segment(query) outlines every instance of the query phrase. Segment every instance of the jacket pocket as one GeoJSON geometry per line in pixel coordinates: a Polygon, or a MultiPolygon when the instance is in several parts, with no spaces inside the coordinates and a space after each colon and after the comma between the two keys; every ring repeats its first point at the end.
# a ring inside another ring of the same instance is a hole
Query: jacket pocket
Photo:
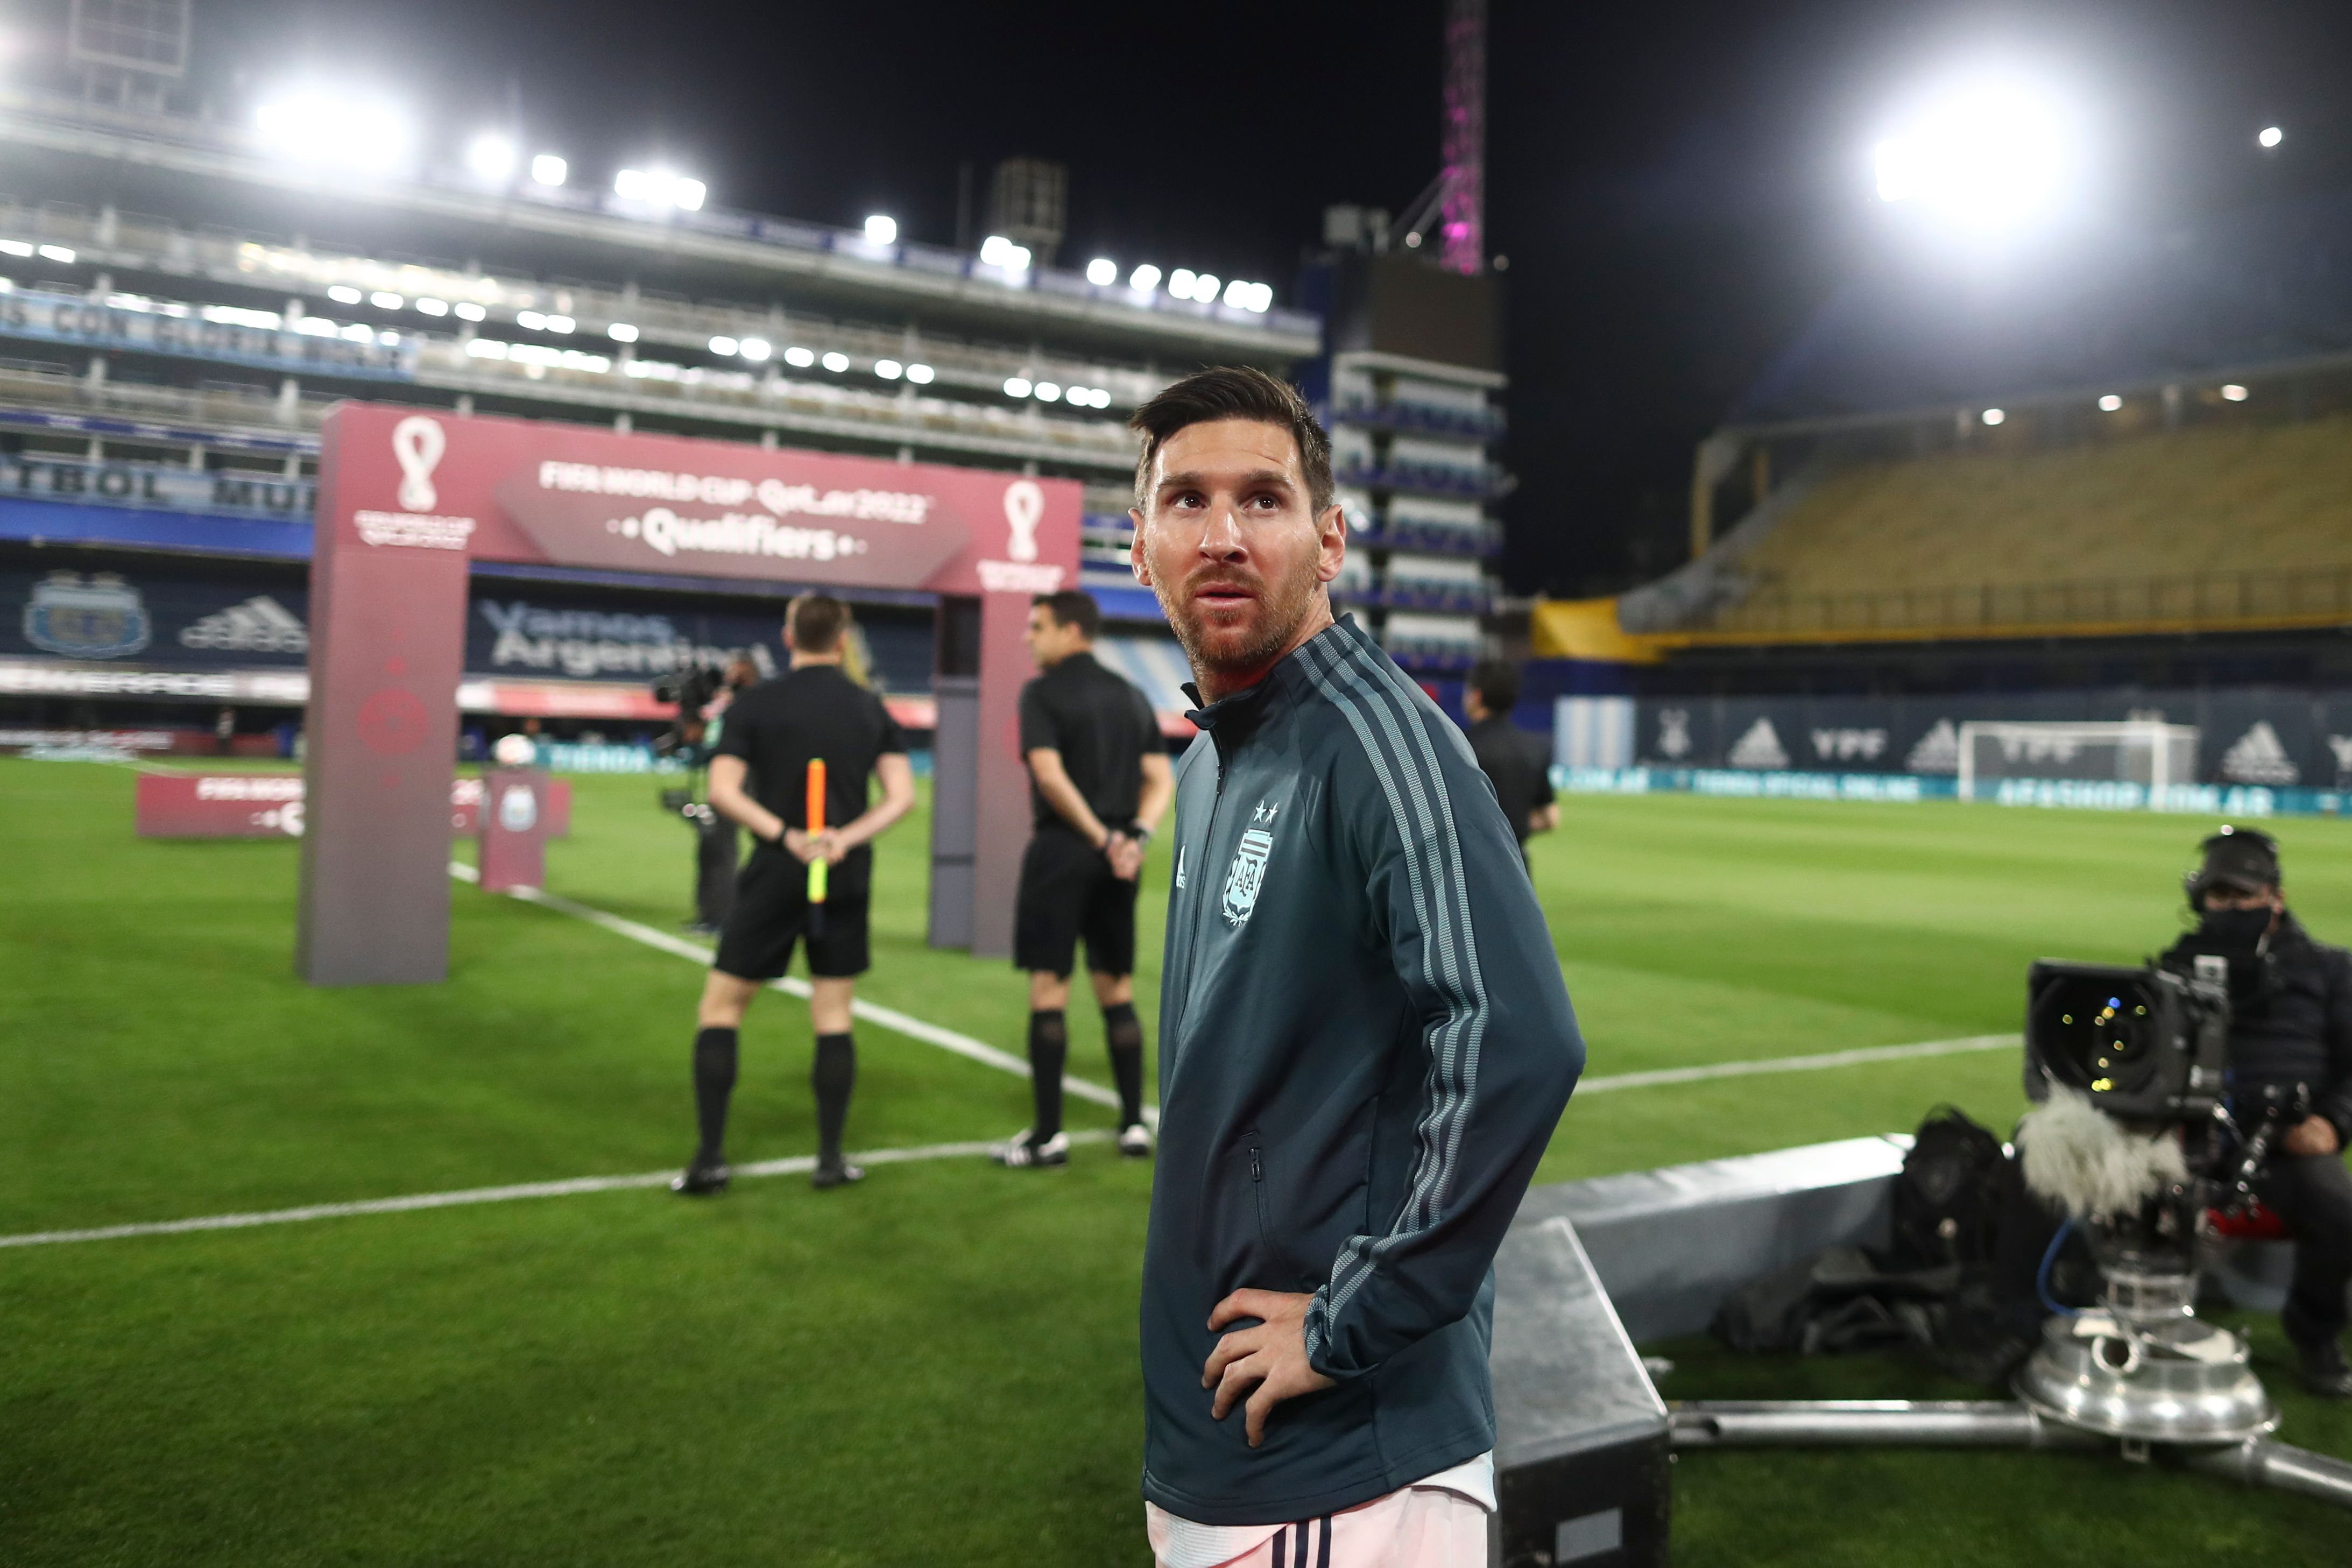
{"type": "Polygon", "coordinates": [[[1213,1301],[1240,1288],[1283,1289],[1285,1281],[1269,1272],[1269,1203],[1266,1193],[1267,1163],[1264,1142],[1256,1128],[1244,1131],[1209,1169],[1209,1190],[1203,1194],[1202,1268],[1213,1283],[1213,1301]]]}

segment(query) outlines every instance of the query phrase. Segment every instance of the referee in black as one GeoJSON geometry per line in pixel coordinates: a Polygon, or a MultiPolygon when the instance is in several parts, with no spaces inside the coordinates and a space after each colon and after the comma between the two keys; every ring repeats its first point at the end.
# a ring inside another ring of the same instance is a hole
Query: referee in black
{"type": "Polygon", "coordinates": [[[843,1160],[842,1135],[856,1072],[852,1012],[856,977],[869,967],[868,913],[872,856],[868,844],[910,810],[916,797],[905,738],[878,697],[843,672],[852,618],[847,605],[829,595],[809,593],[791,601],[785,626],[790,670],[740,692],[730,707],[709,773],[709,805],[752,834],[756,847],[741,873],[700,1003],[692,1068],[701,1142],[692,1162],[672,1188],[693,1196],[718,1193],[729,1183],[723,1143],[729,1100],[737,1077],[739,1030],[749,1004],[766,983],[785,973],[797,942],[807,938],[819,1148],[812,1183],[824,1189],[861,1179],[865,1172],[843,1160]],[[825,763],[825,829],[807,833],[807,764],[819,758],[825,763]],[[821,922],[812,921],[807,891],[809,863],[821,857],[828,863],[829,884],[821,922]],[[869,805],[871,780],[879,777],[884,798],[869,805]]]}
{"type": "Polygon", "coordinates": [[[1498,658],[1477,662],[1465,684],[1464,709],[1471,722],[1465,734],[1478,765],[1494,788],[1498,804],[1526,860],[1528,841],[1534,834],[1551,831],[1559,825],[1559,809],[1549,774],[1549,758],[1538,738],[1517,728],[1510,718],[1522,689],[1518,668],[1498,658]]]}
{"type": "Polygon", "coordinates": [[[1009,1141],[997,1156],[1007,1167],[1060,1166],[1067,1162],[1068,1138],[1062,1127],[1063,1081],[1068,1042],[1066,1011],[1077,942],[1082,936],[1121,1103],[1118,1147],[1127,1156],[1146,1156],[1153,1143],[1142,1119],[1142,1031],[1133,1005],[1135,907],[1145,847],[1173,796],[1172,773],[1150,704],[1135,687],[1100,664],[1091,653],[1101,614],[1089,595],[1070,589],[1034,601],[1026,640],[1041,673],[1024,687],[1019,704],[1021,750],[1032,775],[1034,831],[1024,858],[1016,907],[1014,963],[1030,975],[1028,1044],[1034,1103],[1034,1123],[1009,1141]]]}

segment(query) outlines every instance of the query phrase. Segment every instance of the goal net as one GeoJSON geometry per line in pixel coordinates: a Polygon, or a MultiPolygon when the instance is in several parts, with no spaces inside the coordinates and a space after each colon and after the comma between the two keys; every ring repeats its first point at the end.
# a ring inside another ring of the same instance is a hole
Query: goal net
{"type": "Polygon", "coordinates": [[[2153,791],[2194,782],[2200,732],[2197,727],[2147,721],[2117,722],[1966,722],[1960,726],[1958,792],[1962,800],[1990,796],[2001,780],[2022,780],[2134,784],[2153,791]]]}

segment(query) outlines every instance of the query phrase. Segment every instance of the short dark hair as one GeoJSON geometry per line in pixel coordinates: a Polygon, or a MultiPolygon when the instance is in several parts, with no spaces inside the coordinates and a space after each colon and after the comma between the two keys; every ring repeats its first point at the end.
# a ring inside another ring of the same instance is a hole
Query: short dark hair
{"type": "Polygon", "coordinates": [[[1052,594],[1036,595],[1033,600],[1033,605],[1045,607],[1055,624],[1063,627],[1076,626],[1090,643],[1097,636],[1101,621],[1100,608],[1088,594],[1081,590],[1066,589],[1052,594]]]}
{"type": "Polygon", "coordinates": [[[853,616],[845,602],[824,593],[808,593],[796,596],[789,602],[785,627],[793,649],[813,655],[829,654],[838,647],[853,616]]]}
{"type": "Polygon", "coordinates": [[[1521,673],[1517,665],[1506,660],[1489,658],[1475,664],[1467,683],[1476,692],[1490,714],[1508,714],[1517,704],[1522,684],[1521,673]]]}
{"type": "Polygon", "coordinates": [[[1146,510],[1151,466],[1160,447],[1178,432],[1193,425],[1226,420],[1246,420],[1282,426],[1290,431],[1297,445],[1312,509],[1318,514],[1332,504],[1335,490],[1329,439],[1305,399],[1293,386],[1260,370],[1244,366],[1220,366],[1196,373],[1173,383],[1137,408],[1127,423],[1145,438],[1136,470],[1135,498],[1138,510],[1146,510]]]}

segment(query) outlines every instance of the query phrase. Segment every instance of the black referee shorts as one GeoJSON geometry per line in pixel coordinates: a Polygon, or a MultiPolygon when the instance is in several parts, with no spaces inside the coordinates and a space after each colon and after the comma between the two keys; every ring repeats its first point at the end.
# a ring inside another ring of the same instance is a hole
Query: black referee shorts
{"type": "Polygon", "coordinates": [[[723,924],[713,968],[744,979],[770,980],[785,974],[797,942],[807,936],[810,974],[822,978],[853,978],[870,967],[868,931],[871,851],[861,847],[830,869],[822,934],[811,936],[806,864],[778,846],[761,842],[740,873],[734,907],[723,924]]]}
{"type": "Polygon", "coordinates": [[[1135,910],[1139,883],[1114,877],[1107,858],[1073,832],[1045,826],[1034,834],[1024,857],[1016,904],[1014,965],[1024,972],[1048,972],[1064,978],[1072,973],[1077,941],[1085,939],[1089,971],[1117,976],[1134,973],[1135,910]]]}

